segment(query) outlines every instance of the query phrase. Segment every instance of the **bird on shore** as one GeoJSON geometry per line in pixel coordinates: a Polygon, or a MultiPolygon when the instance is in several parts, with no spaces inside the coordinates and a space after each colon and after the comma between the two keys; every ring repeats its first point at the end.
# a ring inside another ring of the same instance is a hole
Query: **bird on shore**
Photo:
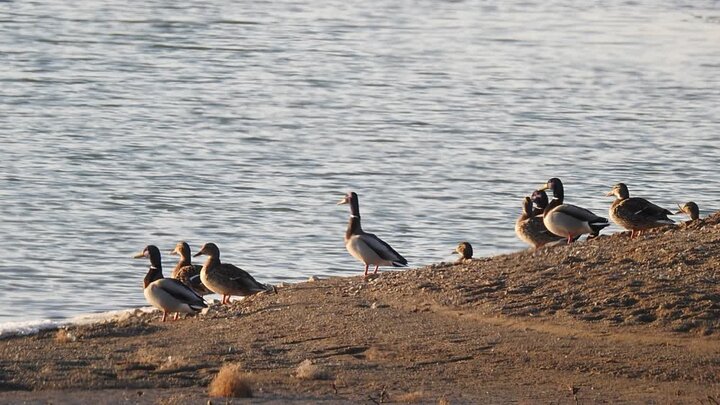
{"type": "Polygon", "coordinates": [[[349,204],[351,213],[344,239],[346,248],[351,255],[365,264],[365,277],[368,277],[369,265],[374,265],[375,269],[373,274],[377,274],[379,266],[407,267],[408,261],[389,245],[374,234],[363,232],[361,224],[358,195],[354,192],[349,192],[337,205],[349,204]]]}
{"type": "Polygon", "coordinates": [[[610,225],[606,218],[600,217],[588,210],[574,205],[564,203],[564,187],[560,179],[556,178],[551,178],[545,185],[541,186],[540,190],[545,190],[550,189],[553,193],[553,199],[545,208],[543,212],[543,222],[547,229],[554,234],[567,238],[569,244],[577,237],[583,234],[589,234],[596,237],[603,228],[610,225]]]}
{"type": "Polygon", "coordinates": [[[208,288],[204,286],[200,279],[201,265],[193,265],[191,262],[191,251],[189,245],[184,241],[180,241],[170,253],[172,255],[179,255],[180,257],[170,276],[181,281],[191,288],[201,296],[213,293],[208,288]]]}
{"type": "Polygon", "coordinates": [[[269,291],[277,292],[274,287],[263,284],[257,281],[246,271],[232,264],[224,263],[220,262],[220,255],[219,248],[213,243],[209,243],[204,244],[194,256],[207,255],[208,257],[205,262],[200,273],[200,277],[203,284],[210,290],[222,296],[221,304],[229,304],[231,295],[246,297],[262,292],[269,291]]]}
{"type": "Polygon", "coordinates": [[[616,198],[609,208],[609,215],[615,223],[624,228],[631,231],[630,237],[633,238],[640,235],[643,230],[649,229],[674,223],[675,222],[667,217],[674,214],[670,211],[658,206],[645,199],[637,197],[630,197],[628,187],[623,183],[618,183],[613,186],[613,189],[605,195],[610,196],[615,196],[616,198]]]}
{"type": "MultiPolygon", "coordinates": [[[[534,215],[533,206],[533,200],[530,196],[523,199],[523,210],[521,216],[516,220],[515,227],[515,232],[518,238],[529,245],[535,250],[549,243],[565,239],[564,237],[556,235],[550,232],[546,227],[541,216],[534,215]]],[[[543,210],[547,204],[547,197],[544,191],[532,195],[538,199],[538,207],[542,206],[543,210]],[[540,193],[546,198],[544,204],[540,193]]]]}
{"type": "Polygon", "coordinates": [[[147,245],[142,252],[134,255],[134,258],[149,258],[150,262],[150,267],[144,279],[144,295],[148,303],[163,311],[163,315],[162,322],[165,322],[168,313],[174,313],[174,320],[178,319],[178,313],[195,314],[208,306],[203,299],[203,298],[182,282],[172,278],[164,278],[162,272],[161,258],[159,249],[153,245],[147,245]]]}
{"type": "Polygon", "coordinates": [[[675,214],[683,214],[681,213],[687,214],[690,218],[689,222],[699,219],[699,209],[698,205],[694,202],[690,201],[681,206],[678,205],[679,209],[675,214]]]}
{"type": "Polygon", "coordinates": [[[462,241],[464,242],[460,242],[453,252],[459,254],[458,262],[468,261],[472,260],[473,253],[473,249],[470,243],[466,241],[462,241]]]}

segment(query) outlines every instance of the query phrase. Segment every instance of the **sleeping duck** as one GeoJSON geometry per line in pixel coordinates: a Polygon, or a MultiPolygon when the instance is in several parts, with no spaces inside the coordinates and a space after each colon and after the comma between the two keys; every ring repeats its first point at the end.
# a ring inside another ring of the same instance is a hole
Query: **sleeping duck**
{"type": "Polygon", "coordinates": [[[461,241],[453,252],[459,254],[458,262],[463,262],[472,260],[473,253],[473,249],[470,243],[466,241],[462,242],[461,241]]]}
{"type": "Polygon", "coordinates": [[[194,314],[207,307],[205,301],[189,287],[180,281],[172,278],[163,278],[160,251],[155,245],[147,245],[143,251],[135,255],[134,258],[149,258],[151,264],[147,274],[144,279],[144,295],[148,303],[163,311],[163,315],[162,322],[165,322],[168,313],[175,313],[174,319],[178,319],[178,313],[194,314]]]}
{"type": "Polygon", "coordinates": [[[221,263],[219,248],[213,243],[205,243],[198,252],[194,256],[204,255],[208,256],[202,268],[200,275],[202,283],[210,290],[222,296],[221,304],[230,304],[229,298],[233,295],[245,297],[266,291],[275,291],[275,288],[258,282],[246,271],[231,264],[225,263],[221,263]]]}
{"type": "Polygon", "coordinates": [[[180,259],[173,270],[171,277],[181,281],[193,289],[197,293],[202,296],[213,293],[203,285],[200,278],[201,265],[193,265],[191,262],[191,253],[189,245],[184,241],[180,241],[170,253],[172,255],[179,255],[180,259]]]}
{"type": "Polygon", "coordinates": [[[550,189],[553,193],[553,199],[545,208],[543,214],[543,222],[547,229],[554,234],[567,238],[568,243],[570,243],[579,236],[583,234],[590,234],[594,236],[598,235],[601,229],[610,225],[606,218],[600,217],[588,210],[571,204],[564,204],[564,188],[562,182],[557,178],[552,178],[539,189],[544,190],[550,189]]]}
{"type": "Polygon", "coordinates": [[[614,185],[611,191],[607,193],[607,196],[615,196],[617,197],[608,210],[611,218],[615,223],[624,228],[631,231],[631,238],[638,236],[644,230],[675,223],[666,216],[674,214],[670,211],[660,207],[642,198],[636,197],[630,197],[627,186],[623,183],[619,183],[614,185]]]}
{"type": "MultiPolygon", "coordinates": [[[[542,217],[533,215],[533,200],[529,197],[523,198],[523,211],[520,217],[516,220],[515,227],[515,232],[519,239],[528,244],[534,249],[538,249],[546,244],[565,239],[562,237],[549,232],[544,224],[542,217]]],[[[540,192],[545,196],[545,205],[539,195],[537,195],[539,206],[542,205],[543,209],[547,204],[547,197],[544,192],[540,192]]]]}
{"type": "Polygon", "coordinates": [[[379,266],[389,266],[402,267],[407,266],[407,260],[397,252],[388,244],[373,234],[364,232],[361,227],[358,195],[354,192],[350,192],[336,205],[349,204],[351,214],[344,239],[346,248],[351,255],[365,264],[365,277],[368,277],[369,265],[374,265],[375,269],[373,274],[377,274],[379,266]]]}
{"type": "Polygon", "coordinates": [[[686,203],[682,206],[678,206],[680,210],[675,213],[678,214],[682,214],[682,213],[686,214],[690,217],[690,221],[694,221],[699,219],[699,209],[698,205],[694,202],[691,201],[686,203]]]}

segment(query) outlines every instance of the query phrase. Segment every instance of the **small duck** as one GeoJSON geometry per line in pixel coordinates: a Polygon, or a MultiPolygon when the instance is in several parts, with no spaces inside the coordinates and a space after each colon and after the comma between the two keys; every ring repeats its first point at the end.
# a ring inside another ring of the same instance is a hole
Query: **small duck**
{"type": "Polygon", "coordinates": [[[377,274],[379,266],[407,267],[408,261],[389,245],[374,234],[363,232],[361,224],[358,195],[354,192],[350,192],[336,205],[350,204],[350,208],[351,214],[344,239],[346,248],[351,255],[365,264],[365,277],[368,277],[369,266],[374,265],[375,269],[373,274],[377,274]]]}
{"type": "Polygon", "coordinates": [[[679,209],[675,214],[679,214],[686,213],[690,218],[689,222],[694,221],[699,219],[699,209],[698,205],[694,202],[690,201],[681,206],[678,205],[679,209]]]}
{"type": "Polygon", "coordinates": [[[202,284],[200,277],[201,265],[193,265],[191,262],[191,253],[189,245],[184,241],[180,241],[170,253],[172,255],[179,255],[180,259],[173,270],[171,277],[181,281],[191,288],[197,293],[202,296],[213,293],[209,289],[202,284]]]}
{"type": "Polygon", "coordinates": [[[636,197],[630,198],[627,186],[623,183],[618,183],[613,186],[613,189],[605,195],[610,196],[615,196],[617,197],[608,210],[611,218],[615,223],[624,228],[631,231],[631,239],[638,235],[644,230],[675,223],[666,216],[674,214],[670,211],[660,207],[642,198],[636,197]]]}
{"type": "Polygon", "coordinates": [[[163,311],[163,315],[162,322],[165,322],[168,313],[175,313],[174,320],[177,320],[179,313],[194,314],[207,307],[205,301],[189,287],[180,281],[172,278],[163,278],[160,251],[155,245],[147,245],[143,251],[135,255],[134,258],[149,258],[151,264],[147,273],[144,279],[144,295],[148,303],[163,311]]]}
{"type": "Polygon", "coordinates": [[[459,243],[453,253],[457,253],[460,257],[459,256],[458,262],[472,261],[473,249],[470,243],[465,241],[459,243]]]}
{"type": "Polygon", "coordinates": [[[543,214],[543,222],[547,229],[554,234],[567,238],[569,244],[577,237],[587,233],[593,236],[597,236],[602,228],[609,226],[609,223],[606,218],[600,217],[588,210],[571,204],[564,204],[564,187],[560,179],[556,178],[551,178],[545,185],[541,186],[540,190],[552,190],[554,199],[545,207],[543,214]]]}
{"type": "MultiPolygon", "coordinates": [[[[549,243],[565,239],[564,237],[556,235],[548,231],[543,221],[542,217],[533,215],[533,200],[530,196],[523,199],[523,214],[516,220],[515,227],[515,232],[519,239],[528,244],[535,250],[549,243]]],[[[543,190],[532,194],[538,199],[537,205],[544,209],[547,205],[547,196],[543,190]],[[544,204],[540,194],[544,195],[545,199],[544,204]]]]}
{"type": "Polygon", "coordinates": [[[266,291],[276,291],[274,287],[265,285],[257,281],[247,272],[231,264],[225,263],[221,263],[219,248],[213,243],[205,243],[198,252],[192,256],[196,257],[204,254],[208,256],[204,264],[200,273],[200,277],[203,284],[212,291],[222,296],[221,304],[230,304],[229,297],[233,295],[245,297],[266,291]]]}

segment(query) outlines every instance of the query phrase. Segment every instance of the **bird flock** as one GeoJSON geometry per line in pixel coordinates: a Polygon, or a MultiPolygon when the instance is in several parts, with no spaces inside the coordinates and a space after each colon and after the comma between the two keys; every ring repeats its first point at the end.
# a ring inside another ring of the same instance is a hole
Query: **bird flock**
{"type": "MultiPolygon", "coordinates": [[[[260,283],[244,270],[231,264],[221,262],[219,248],[213,243],[205,243],[195,255],[191,255],[190,246],[181,240],[170,253],[180,257],[170,278],[163,278],[160,250],[154,245],[148,245],[134,258],[149,258],[150,266],[144,280],[144,296],[149,303],[163,312],[163,323],[170,313],[177,319],[179,314],[196,314],[209,306],[202,296],[214,293],[222,296],[221,304],[229,304],[231,295],[245,297],[265,292],[278,292],[274,286],[260,283]],[[192,264],[191,258],[204,254],[208,257],[202,266],[192,264]]],[[[515,224],[516,235],[535,250],[548,244],[564,241],[571,243],[586,233],[589,239],[598,236],[601,230],[610,225],[607,219],[596,215],[587,209],[564,202],[564,184],[557,178],[552,178],[523,200],[522,213],[515,224]],[[553,199],[549,202],[546,190],[552,191],[553,199]]],[[[364,231],[361,225],[358,194],[349,191],[337,204],[350,206],[350,216],[344,239],[347,252],[365,265],[364,277],[369,277],[370,266],[374,266],[373,274],[377,274],[380,266],[406,267],[409,262],[387,243],[375,235],[364,231]]],[[[609,216],[615,223],[631,232],[631,237],[637,237],[643,230],[674,223],[667,217],[673,213],[642,198],[630,197],[627,185],[618,182],[607,195],[616,197],[609,210],[609,216]]],[[[472,260],[472,246],[467,242],[461,242],[453,252],[459,254],[461,261],[472,260]]],[[[693,221],[699,218],[699,207],[693,202],[687,202],[675,214],[686,213],[693,221]]]]}

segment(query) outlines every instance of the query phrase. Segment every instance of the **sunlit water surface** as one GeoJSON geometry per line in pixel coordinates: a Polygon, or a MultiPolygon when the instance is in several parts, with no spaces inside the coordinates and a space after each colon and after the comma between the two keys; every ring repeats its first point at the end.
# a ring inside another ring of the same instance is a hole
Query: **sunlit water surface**
{"type": "MultiPolygon", "coordinates": [[[[266,282],[301,281],[312,275],[360,275],[363,266],[346,253],[342,240],[348,216],[347,207],[334,205],[348,189],[359,192],[364,228],[383,237],[416,266],[451,260],[451,251],[460,240],[470,240],[478,256],[517,251],[526,247],[513,235],[522,197],[553,175],[565,180],[567,200],[605,215],[611,199],[603,196],[615,182],[627,182],[631,192],[669,208],[693,198],[706,215],[718,206],[720,126],[720,16],[717,2],[598,2],[593,6],[570,1],[508,1],[494,7],[481,1],[219,1],[75,2],[45,0],[0,2],[0,235],[2,242],[0,322],[34,319],[58,319],[78,314],[146,305],[140,287],[148,262],[129,257],[151,242],[168,252],[177,240],[186,239],[195,251],[206,240],[218,243],[225,261],[241,266],[266,282]]],[[[165,254],[166,275],[175,258],[165,254]]]]}

